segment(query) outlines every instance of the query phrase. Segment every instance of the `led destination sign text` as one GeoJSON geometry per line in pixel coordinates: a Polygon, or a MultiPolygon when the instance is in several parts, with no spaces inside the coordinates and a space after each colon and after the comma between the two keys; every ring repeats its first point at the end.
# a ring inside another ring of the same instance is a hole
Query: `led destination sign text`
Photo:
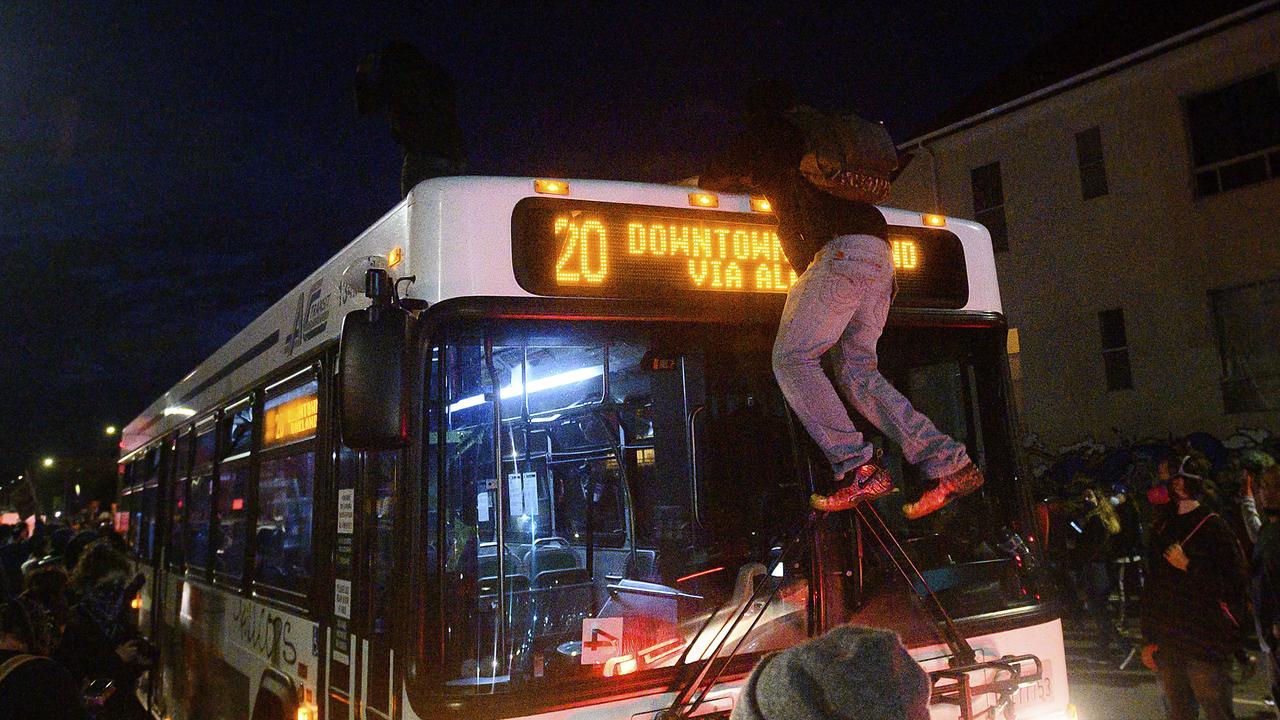
{"type": "Polygon", "coordinates": [[[625,220],[625,238],[611,235],[611,229],[618,235],[619,223],[609,223],[588,213],[556,215],[553,219],[553,230],[559,249],[555,267],[555,281],[561,286],[604,285],[609,281],[611,256],[626,254],[625,265],[668,276],[679,269],[685,269],[688,288],[703,290],[752,290],[760,292],[785,292],[797,279],[783,255],[776,231],[769,226],[672,220],[661,221],[633,219],[625,220]]]}
{"type": "MultiPolygon", "coordinates": [[[[521,200],[512,215],[514,271],[522,287],[537,294],[612,297],[658,297],[670,292],[784,293],[798,280],[780,245],[775,218],[769,215],[538,198],[521,200]]],[[[956,299],[924,297],[917,306],[960,307],[968,293],[962,250],[955,235],[938,229],[891,227],[890,236],[891,252],[900,287],[905,291],[937,285],[956,299]]]]}

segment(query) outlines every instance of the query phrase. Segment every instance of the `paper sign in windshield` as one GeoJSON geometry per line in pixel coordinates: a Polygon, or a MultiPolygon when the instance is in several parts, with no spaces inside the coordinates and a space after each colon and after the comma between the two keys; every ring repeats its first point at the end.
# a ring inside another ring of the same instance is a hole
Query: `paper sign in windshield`
{"type": "Polygon", "coordinates": [[[582,643],[580,662],[584,665],[602,664],[622,654],[623,618],[615,617],[613,618],[587,618],[583,620],[582,643]]]}

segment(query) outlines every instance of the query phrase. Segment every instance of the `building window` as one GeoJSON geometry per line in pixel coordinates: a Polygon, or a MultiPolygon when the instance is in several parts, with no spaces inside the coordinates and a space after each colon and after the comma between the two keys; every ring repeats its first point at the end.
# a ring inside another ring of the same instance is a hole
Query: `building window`
{"type": "Polygon", "coordinates": [[[971,178],[975,219],[989,229],[991,235],[994,251],[1008,251],[1008,240],[1000,162],[994,162],[971,171],[971,178]]]}
{"type": "Polygon", "coordinates": [[[1099,316],[1102,353],[1108,391],[1131,389],[1133,386],[1123,310],[1118,308],[1100,312],[1099,316]]]}
{"type": "Polygon", "coordinates": [[[1280,335],[1275,331],[1280,325],[1280,279],[1209,292],[1223,374],[1222,391],[1226,412],[1280,411],[1280,335]]]}
{"type": "Polygon", "coordinates": [[[1226,87],[1191,97],[1184,102],[1192,149],[1196,194],[1202,197],[1280,177],[1280,77],[1274,71],[1242,80],[1226,87]]]}
{"type": "Polygon", "coordinates": [[[1099,127],[1096,126],[1075,134],[1077,156],[1079,169],[1082,198],[1086,200],[1107,195],[1108,187],[1103,150],[1099,127]]]}

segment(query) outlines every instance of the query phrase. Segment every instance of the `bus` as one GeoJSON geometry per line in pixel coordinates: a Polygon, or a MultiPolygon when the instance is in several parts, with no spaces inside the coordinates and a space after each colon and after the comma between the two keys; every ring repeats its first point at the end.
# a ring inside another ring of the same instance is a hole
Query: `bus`
{"type": "Polygon", "coordinates": [[[578,179],[453,177],[423,181],[401,202],[152,404],[123,430],[117,522],[147,579],[136,617],[160,656],[139,691],[156,718],[354,719],[467,718],[726,718],[756,660],[846,622],[892,628],[933,679],[932,717],[1075,718],[1068,696],[1061,621],[1040,568],[1031,500],[1019,465],[1002,312],[989,233],[970,221],[886,208],[898,290],[879,346],[881,371],[945,432],[963,440],[988,479],[983,489],[915,522],[900,510],[925,484],[894,444],[867,426],[900,488],[858,512],[810,515],[808,495],[831,490],[830,468],[789,411],[771,373],[771,349],[786,291],[793,281],[767,199],[678,186],[578,179]]]}

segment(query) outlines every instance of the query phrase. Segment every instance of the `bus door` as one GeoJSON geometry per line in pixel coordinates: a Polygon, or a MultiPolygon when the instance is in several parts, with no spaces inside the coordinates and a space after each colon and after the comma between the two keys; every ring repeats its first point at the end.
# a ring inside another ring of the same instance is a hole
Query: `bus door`
{"type": "Polygon", "coordinates": [[[394,502],[399,480],[399,452],[357,453],[344,447],[339,451],[335,506],[337,511],[333,598],[327,649],[327,717],[336,720],[388,720],[396,717],[390,586],[393,556],[392,531],[394,502]]]}

